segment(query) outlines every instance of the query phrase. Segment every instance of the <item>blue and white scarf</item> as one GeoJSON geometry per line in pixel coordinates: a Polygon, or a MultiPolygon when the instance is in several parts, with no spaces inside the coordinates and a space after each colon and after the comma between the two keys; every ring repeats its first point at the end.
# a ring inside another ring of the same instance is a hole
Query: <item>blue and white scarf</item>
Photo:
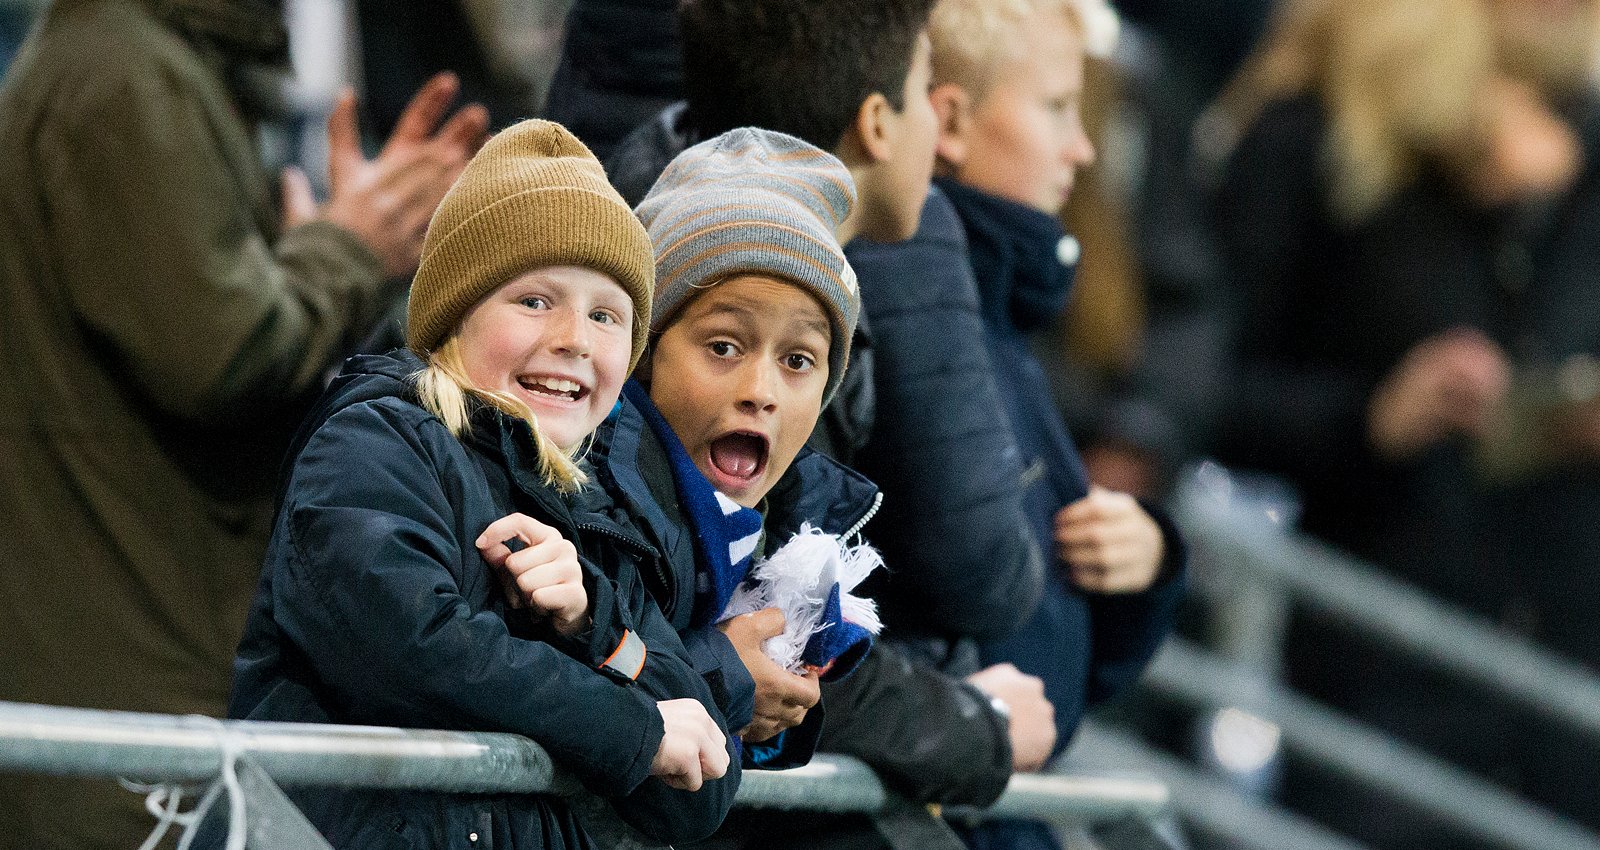
{"type": "Polygon", "coordinates": [[[762,539],[763,516],[757,511],[741,506],[716,490],[700,471],[642,386],[630,379],[623,393],[639,410],[667,452],[675,488],[696,545],[695,595],[689,626],[700,629],[736,615],[774,606],[786,612],[786,632],[767,644],[768,655],[795,673],[807,668],[822,671],[823,680],[833,681],[847,676],[871,648],[872,637],[880,628],[874,604],[848,592],[883,562],[869,546],[846,547],[836,535],[825,534],[804,523],[799,534],[752,573],[754,557],[762,539]]]}
{"type": "Polygon", "coordinates": [[[763,518],[758,511],[740,506],[716,490],[690,459],[685,448],[640,384],[630,379],[625,385],[624,394],[641,412],[650,427],[667,451],[677,493],[695,541],[697,566],[691,627],[700,628],[717,623],[735,590],[748,574],[761,537],[763,518]]]}

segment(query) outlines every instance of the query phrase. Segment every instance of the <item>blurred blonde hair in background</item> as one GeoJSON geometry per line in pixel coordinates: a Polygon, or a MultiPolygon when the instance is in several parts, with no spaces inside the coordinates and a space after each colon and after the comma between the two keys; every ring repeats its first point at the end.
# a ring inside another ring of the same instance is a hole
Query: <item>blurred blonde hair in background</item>
{"type": "Polygon", "coordinates": [[[1219,109],[1238,137],[1270,102],[1309,92],[1317,95],[1326,111],[1330,129],[1328,157],[1333,212],[1346,222],[1358,222],[1372,213],[1412,180],[1426,158],[1432,157],[1463,178],[1473,172],[1485,156],[1487,123],[1479,105],[1496,72],[1496,47],[1491,15],[1482,0],[1288,0],[1267,38],[1220,99],[1219,109]]]}

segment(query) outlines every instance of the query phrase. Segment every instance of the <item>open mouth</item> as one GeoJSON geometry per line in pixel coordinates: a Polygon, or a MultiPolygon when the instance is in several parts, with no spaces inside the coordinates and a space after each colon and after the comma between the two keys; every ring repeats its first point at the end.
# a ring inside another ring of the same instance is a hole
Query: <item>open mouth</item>
{"type": "Polygon", "coordinates": [[[710,463],[721,473],[736,481],[749,481],[756,478],[764,471],[768,456],[767,439],[762,435],[746,432],[734,432],[715,439],[709,444],[710,463]]]}
{"type": "Polygon", "coordinates": [[[532,394],[557,400],[576,401],[585,397],[590,391],[576,382],[561,378],[545,376],[538,377],[525,376],[518,378],[519,385],[532,394]]]}

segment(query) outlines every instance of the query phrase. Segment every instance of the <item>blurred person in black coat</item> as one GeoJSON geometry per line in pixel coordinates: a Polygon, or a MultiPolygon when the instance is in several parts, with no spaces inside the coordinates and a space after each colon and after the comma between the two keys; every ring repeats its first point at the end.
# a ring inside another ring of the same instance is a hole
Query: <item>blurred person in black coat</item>
{"type": "MultiPolygon", "coordinates": [[[[1315,0],[1291,6],[1220,104],[1242,133],[1231,153],[1216,210],[1222,253],[1243,305],[1237,378],[1222,435],[1226,460],[1288,475],[1304,499],[1304,529],[1374,561],[1440,597],[1521,630],[1592,666],[1600,663],[1592,611],[1599,594],[1600,540],[1588,529],[1600,512],[1600,408],[1593,395],[1593,357],[1600,352],[1600,107],[1588,75],[1598,4],[1496,0],[1482,5],[1451,0],[1315,0]]],[[[1593,768],[1567,746],[1516,737],[1526,729],[1479,704],[1467,705],[1359,652],[1336,664],[1324,648],[1290,649],[1293,679],[1364,706],[1369,716],[1593,821],[1593,768]]]]}

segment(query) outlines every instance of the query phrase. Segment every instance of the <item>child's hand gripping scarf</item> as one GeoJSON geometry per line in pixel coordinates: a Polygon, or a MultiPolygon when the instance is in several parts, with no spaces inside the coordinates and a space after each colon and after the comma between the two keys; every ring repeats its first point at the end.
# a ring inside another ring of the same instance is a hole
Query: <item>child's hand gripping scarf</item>
{"type": "Polygon", "coordinates": [[[766,560],[757,563],[746,581],[739,585],[721,616],[725,619],[771,607],[781,609],[787,621],[784,633],[768,640],[764,646],[767,656],[793,673],[815,670],[828,682],[848,675],[870,649],[872,637],[882,630],[874,602],[854,595],[850,592],[883,562],[881,556],[869,545],[848,546],[838,535],[828,534],[804,523],[792,539],[766,560]]]}
{"type": "Polygon", "coordinates": [[[693,462],[642,386],[630,379],[623,393],[640,411],[666,449],[677,492],[696,545],[697,568],[691,627],[699,628],[766,607],[779,607],[786,619],[785,633],[767,641],[765,653],[777,663],[796,673],[815,669],[826,682],[842,679],[852,671],[870,649],[872,637],[881,629],[874,603],[848,593],[883,561],[869,545],[847,547],[838,536],[819,532],[806,524],[788,544],[751,570],[752,559],[761,539],[762,516],[753,509],[742,507],[715,490],[693,462]]]}

